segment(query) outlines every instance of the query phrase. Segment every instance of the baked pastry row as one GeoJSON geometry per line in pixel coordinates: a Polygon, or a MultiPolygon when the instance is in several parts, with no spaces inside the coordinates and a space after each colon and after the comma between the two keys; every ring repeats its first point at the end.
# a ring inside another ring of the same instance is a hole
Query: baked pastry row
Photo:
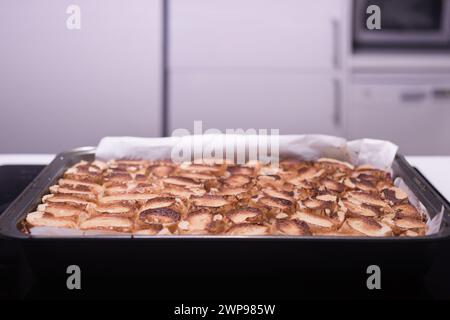
{"type": "Polygon", "coordinates": [[[177,164],[167,161],[82,161],[67,170],[57,184],[51,187],[36,210],[27,215],[26,224],[28,228],[39,226],[126,233],[141,235],[200,234],[223,235],[288,235],[301,236],[322,235],[345,236],[417,236],[426,234],[426,217],[410,204],[407,193],[394,186],[390,173],[367,166],[355,167],[348,163],[324,158],[314,161],[283,160],[277,167],[254,161],[241,165],[208,161],[177,164]]]}

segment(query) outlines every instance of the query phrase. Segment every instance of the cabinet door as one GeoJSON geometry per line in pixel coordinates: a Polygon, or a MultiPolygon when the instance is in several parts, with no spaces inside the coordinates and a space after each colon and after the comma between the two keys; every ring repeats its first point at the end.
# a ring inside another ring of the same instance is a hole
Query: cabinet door
{"type": "Polygon", "coordinates": [[[177,68],[280,68],[316,70],[335,68],[339,61],[340,22],[343,0],[321,0],[309,1],[287,0],[170,0],[170,30],[171,66],[177,68]]]}
{"type": "Polygon", "coordinates": [[[398,145],[400,153],[412,155],[450,155],[450,128],[448,124],[450,119],[450,81],[439,77],[419,75],[412,75],[402,79],[395,79],[391,77],[371,76],[371,80],[366,83],[357,83],[350,86],[352,101],[348,119],[348,128],[351,138],[373,138],[390,140],[398,145]]]}
{"type": "Polygon", "coordinates": [[[203,120],[203,129],[214,128],[222,130],[240,128],[269,129],[280,129],[280,134],[300,134],[307,133],[342,134],[341,126],[338,122],[339,95],[338,88],[330,76],[311,75],[277,74],[185,74],[175,73],[172,77],[170,120],[170,129],[185,128],[192,132],[194,120],[203,120]]]}
{"type": "Polygon", "coordinates": [[[0,33],[1,45],[0,74],[0,152],[57,152],[69,148],[85,145],[96,145],[101,137],[108,135],[127,135],[156,136],[160,134],[160,38],[161,12],[159,0],[2,0],[0,4],[0,33]],[[81,13],[80,30],[69,30],[65,23],[74,11],[66,12],[69,5],[78,5],[81,13]]]}

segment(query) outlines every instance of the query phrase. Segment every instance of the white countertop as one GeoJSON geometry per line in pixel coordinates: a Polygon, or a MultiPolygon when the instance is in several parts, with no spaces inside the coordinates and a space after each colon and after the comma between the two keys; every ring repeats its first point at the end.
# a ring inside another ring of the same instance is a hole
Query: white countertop
{"type": "MultiPolygon", "coordinates": [[[[406,156],[407,160],[414,166],[418,168],[437,189],[448,199],[450,199],[450,156],[406,156]]],[[[0,165],[11,164],[48,164],[54,157],[54,155],[48,154],[0,154],[0,165]]]]}

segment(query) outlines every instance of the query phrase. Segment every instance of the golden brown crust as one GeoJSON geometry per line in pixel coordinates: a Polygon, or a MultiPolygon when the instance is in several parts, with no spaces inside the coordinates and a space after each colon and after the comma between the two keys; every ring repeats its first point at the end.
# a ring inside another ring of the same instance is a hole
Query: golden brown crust
{"type": "Polygon", "coordinates": [[[238,224],[231,227],[227,232],[228,235],[249,236],[255,235],[257,236],[262,235],[266,235],[270,234],[270,231],[268,226],[260,224],[252,223],[244,223],[242,224],[238,224]]]}
{"type": "Polygon", "coordinates": [[[81,162],[68,169],[56,185],[50,187],[50,193],[42,198],[42,203],[24,219],[27,227],[46,226],[88,230],[96,230],[133,233],[139,235],[208,234],[236,235],[345,236],[423,236],[427,229],[424,215],[410,203],[406,193],[394,185],[389,173],[369,166],[355,166],[339,160],[324,158],[314,161],[282,160],[279,166],[265,165],[255,160],[244,165],[208,160],[194,163],[186,162],[178,165],[169,161],[116,160],[106,162],[81,162]]]}
{"type": "Polygon", "coordinates": [[[263,214],[262,213],[260,209],[249,207],[243,207],[245,208],[241,208],[233,210],[227,213],[226,216],[229,220],[231,223],[238,224],[244,223],[255,222],[262,219],[263,214]]]}
{"type": "Polygon", "coordinates": [[[299,236],[312,235],[309,225],[303,221],[296,219],[278,219],[276,222],[276,226],[277,230],[280,234],[287,235],[294,235],[299,236]]]}

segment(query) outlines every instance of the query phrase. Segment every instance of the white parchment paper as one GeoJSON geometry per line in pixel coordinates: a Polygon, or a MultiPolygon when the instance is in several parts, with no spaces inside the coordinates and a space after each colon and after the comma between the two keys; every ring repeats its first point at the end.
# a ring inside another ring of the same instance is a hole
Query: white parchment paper
{"type": "Polygon", "coordinates": [[[199,148],[207,154],[196,154],[206,156],[210,150],[222,150],[223,155],[228,148],[234,148],[238,154],[245,152],[248,156],[248,151],[265,145],[272,146],[280,152],[271,156],[296,157],[307,160],[313,160],[323,157],[328,157],[349,162],[356,165],[369,164],[377,168],[386,170],[390,168],[398,149],[396,145],[388,141],[369,139],[365,139],[350,141],[339,137],[323,135],[287,135],[271,136],[249,135],[195,135],[179,137],[155,138],[120,137],[106,137],[101,140],[96,151],[96,156],[99,160],[122,159],[146,159],[150,160],[165,159],[173,159],[174,154],[181,150],[190,150],[195,152],[199,148]]]}

